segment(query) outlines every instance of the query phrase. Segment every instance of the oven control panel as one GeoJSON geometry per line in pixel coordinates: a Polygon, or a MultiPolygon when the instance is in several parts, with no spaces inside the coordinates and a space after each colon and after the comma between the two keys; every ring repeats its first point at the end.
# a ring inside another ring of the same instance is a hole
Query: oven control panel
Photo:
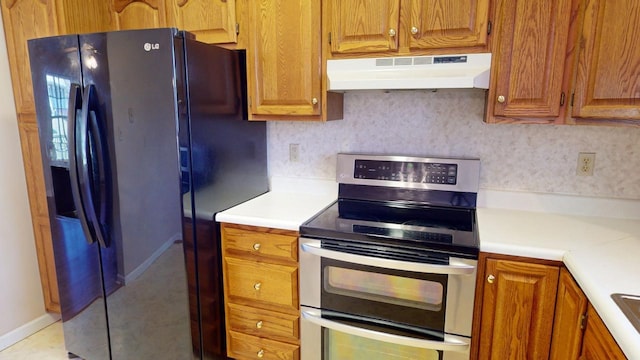
{"type": "Polygon", "coordinates": [[[477,193],[479,188],[480,159],[466,158],[422,157],[414,156],[365,154],[355,154],[339,153],[337,157],[337,170],[336,179],[339,184],[365,185],[414,189],[436,190],[477,193]]]}
{"type": "Polygon", "coordinates": [[[442,184],[455,185],[457,182],[457,176],[458,164],[417,162],[395,161],[369,160],[364,160],[360,159],[355,161],[354,178],[359,179],[378,180],[430,184],[442,184]]]}

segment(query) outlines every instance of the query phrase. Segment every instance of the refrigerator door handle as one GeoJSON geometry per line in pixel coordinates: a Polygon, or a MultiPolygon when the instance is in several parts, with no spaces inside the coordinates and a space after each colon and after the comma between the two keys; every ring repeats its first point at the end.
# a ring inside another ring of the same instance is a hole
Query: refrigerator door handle
{"type": "Polygon", "coordinates": [[[105,248],[109,246],[109,237],[107,227],[107,218],[108,198],[110,194],[110,186],[108,186],[108,158],[106,149],[104,146],[106,141],[98,120],[98,104],[95,85],[87,85],[84,90],[82,112],[86,126],[85,130],[86,148],[86,162],[82,169],[85,182],[83,188],[88,198],[87,214],[90,221],[93,225],[95,236],[100,245],[105,248]]]}
{"type": "Polygon", "coordinates": [[[86,125],[82,111],[83,104],[81,84],[71,84],[69,98],[68,115],[69,123],[68,121],[69,147],[69,165],[71,189],[73,201],[76,209],[76,214],[81,225],[87,241],[91,245],[94,241],[93,232],[88,221],[83,196],[81,189],[81,180],[82,172],[77,169],[82,166],[83,158],[83,146],[82,141],[85,133],[84,129],[86,125]]]}

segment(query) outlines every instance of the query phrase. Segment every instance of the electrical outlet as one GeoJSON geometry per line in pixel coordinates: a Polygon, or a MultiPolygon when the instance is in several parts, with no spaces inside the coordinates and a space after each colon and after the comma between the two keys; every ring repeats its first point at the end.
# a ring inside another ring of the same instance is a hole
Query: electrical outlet
{"type": "Polygon", "coordinates": [[[595,162],[595,158],[596,154],[592,153],[581,152],[578,156],[578,161],[576,173],[581,176],[592,176],[594,171],[595,162]]]}
{"type": "Polygon", "coordinates": [[[293,144],[289,144],[289,158],[290,162],[298,162],[299,160],[300,152],[300,148],[299,144],[295,144],[291,143],[293,144]]]}

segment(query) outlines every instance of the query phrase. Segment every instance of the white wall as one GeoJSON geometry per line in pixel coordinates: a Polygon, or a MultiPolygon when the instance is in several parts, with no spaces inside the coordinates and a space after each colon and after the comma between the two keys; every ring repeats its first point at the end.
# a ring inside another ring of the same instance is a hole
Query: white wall
{"type": "Polygon", "coordinates": [[[14,104],[2,23],[0,18],[0,350],[17,341],[51,322],[53,318],[47,315],[45,311],[39,275],[30,215],[14,104]]]}
{"type": "Polygon", "coordinates": [[[481,188],[486,189],[630,199],[640,199],[640,127],[568,126],[505,124],[487,124],[483,122],[485,94],[482,90],[440,90],[442,91],[349,92],[345,94],[344,120],[323,123],[295,122],[269,122],[269,170],[271,176],[335,179],[335,154],[339,152],[362,152],[473,157],[481,158],[481,188]],[[594,176],[586,177],[576,175],[578,152],[596,152],[594,176]],[[300,162],[289,162],[289,146],[292,142],[300,145],[300,162]]]}

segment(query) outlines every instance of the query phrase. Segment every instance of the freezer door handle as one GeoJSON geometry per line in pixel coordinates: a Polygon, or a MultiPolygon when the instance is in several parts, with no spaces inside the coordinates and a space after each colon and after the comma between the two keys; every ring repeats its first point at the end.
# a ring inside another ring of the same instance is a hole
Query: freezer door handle
{"type": "Polygon", "coordinates": [[[83,173],[81,169],[84,161],[84,148],[86,132],[86,125],[85,118],[82,112],[83,104],[81,84],[71,84],[69,98],[68,114],[69,154],[69,163],[70,179],[73,201],[76,209],[76,213],[79,220],[88,243],[92,244],[95,240],[93,229],[91,228],[87,218],[87,213],[85,208],[84,193],[81,189],[83,181],[81,177],[83,173]]]}
{"type": "Polygon", "coordinates": [[[107,247],[110,245],[108,228],[107,223],[109,217],[108,210],[111,191],[110,180],[110,168],[108,158],[108,152],[106,148],[106,138],[100,125],[99,110],[99,103],[94,85],[87,85],[84,90],[82,112],[86,126],[86,162],[82,169],[85,182],[81,188],[87,195],[88,200],[87,213],[90,222],[93,226],[96,238],[102,247],[107,247]]]}

